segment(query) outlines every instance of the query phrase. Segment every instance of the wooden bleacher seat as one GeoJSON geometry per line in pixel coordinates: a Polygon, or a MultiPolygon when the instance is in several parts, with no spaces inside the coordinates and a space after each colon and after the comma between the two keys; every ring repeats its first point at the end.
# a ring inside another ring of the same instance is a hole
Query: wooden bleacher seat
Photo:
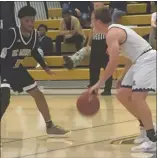
{"type": "MultiPolygon", "coordinates": [[[[151,14],[146,14],[148,15],[131,15],[123,16],[121,20],[121,24],[126,25],[149,25],[151,22],[151,14]]],[[[50,29],[59,29],[60,21],[62,19],[55,19],[49,20],[45,19],[47,20],[39,20],[35,21],[35,28],[36,28],[41,24],[43,24],[48,25],[46,26],[50,29]]]]}
{"type": "MultiPolygon", "coordinates": [[[[48,57],[44,57],[45,61],[49,66],[54,67],[63,67],[64,62],[62,56],[46,56],[48,57]]],[[[24,59],[23,64],[25,67],[34,67],[38,64],[37,63],[33,57],[28,57],[24,59]]],[[[126,59],[121,53],[119,56],[119,65],[125,65],[126,59]]],[[[89,61],[88,58],[85,58],[81,64],[80,66],[87,66],[89,65],[89,61]]]]}
{"type": "Polygon", "coordinates": [[[52,9],[48,9],[48,17],[51,18],[61,18],[62,16],[62,8],[50,8],[52,9]]]}
{"type": "Polygon", "coordinates": [[[35,23],[34,27],[37,28],[40,24],[44,24],[45,25],[50,29],[59,29],[60,21],[60,19],[56,19],[50,20],[47,19],[43,20],[36,20],[35,23]]]}
{"type": "MultiPolygon", "coordinates": [[[[150,33],[150,31],[151,27],[149,26],[145,26],[141,27],[136,27],[132,29],[135,30],[139,35],[143,36],[150,33]]],[[[59,30],[50,30],[47,32],[47,36],[48,36],[55,40],[57,35],[59,35],[59,30]]],[[[84,32],[86,36],[88,36],[90,31],[90,29],[83,29],[84,32]]]]}
{"type": "MultiPolygon", "coordinates": [[[[142,27],[136,27],[132,29],[135,30],[139,35],[143,36],[149,34],[150,32],[151,27],[149,26],[146,26],[142,27]]],[[[74,44],[70,44],[62,43],[61,48],[61,49],[63,53],[67,52],[71,53],[69,52],[76,52],[76,48],[74,44]]],[[[50,30],[52,31],[48,31],[47,35],[53,39],[54,40],[55,40],[57,35],[59,34],[59,30],[50,30]]],[[[87,37],[88,35],[90,30],[89,29],[85,29],[84,31],[86,35],[87,37]]],[[[56,52],[55,43],[54,41],[53,45],[54,43],[54,52],[56,52]]]]}
{"type": "MultiPolygon", "coordinates": [[[[32,70],[28,70],[28,71],[35,80],[88,80],[89,78],[89,69],[87,68],[77,68],[72,70],[68,70],[63,68],[64,69],[53,69],[51,70],[57,74],[55,75],[51,75],[45,74],[47,73],[43,70],[34,69],[32,70]]],[[[123,68],[117,68],[115,72],[113,74],[113,79],[118,79],[123,71],[123,68]]],[[[102,76],[104,71],[102,68],[100,76],[102,76]]]]}
{"type": "MultiPolygon", "coordinates": [[[[146,13],[146,10],[147,4],[143,3],[139,4],[127,4],[127,13],[129,14],[133,14],[146,13]]],[[[49,9],[48,10],[48,17],[51,18],[61,18],[62,16],[62,8],[51,8],[49,9]]],[[[106,7],[109,7],[109,5],[106,5],[106,7]]],[[[109,4],[108,2],[107,4],[109,4]]]]}
{"type": "Polygon", "coordinates": [[[146,13],[147,4],[143,3],[139,4],[128,4],[127,7],[127,13],[129,14],[133,14],[146,13]]]}
{"type": "Polygon", "coordinates": [[[126,25],[150,25],[151,23],[151,14],[147,14],[149,15],[135,15],[123,16],[121,19],[121,24],[126,25]]]}
{"type": "MultiPolygon", "coordinates": [[[[139,4],[127,4],[127,14],[135,14],[146,13],[147,4],[143,3],[139,4]]],[[[106,5],[107,8],[109,8],[109,5],[106,5]]]]}

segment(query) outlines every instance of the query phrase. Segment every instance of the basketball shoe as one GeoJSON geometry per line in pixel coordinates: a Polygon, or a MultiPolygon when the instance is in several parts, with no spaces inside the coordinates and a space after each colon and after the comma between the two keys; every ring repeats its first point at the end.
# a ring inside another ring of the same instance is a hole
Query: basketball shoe
{"type": "Polygon", "coordinates": [[[136,138],[134,141],[134,144],[140,144],[147,140],[146,131],[144,127],[140,127],[140,135],[137,137],[136,138]]]}
{"type": "Polygon", "coordinates": [[[73,69],[73,63],[72,59],[68,56],[63,56],[63,58],[64,62],[65,62],[63,66],[68,69],[70,70],[73,69]]]}
{"type": "MultiPolygon", "coordinates": [[[[144,127],[140,127],[140,135],[137,137],[136,138],[134,141],[134,144],[142,144],[144,142],[148,140],[146,131],[144,127]]],[[[156,124],[154,123],[153,122],[154,126],[155,132],[156,130],[156,124]]]]}
{"type": "Polygon", "coordinates": [[[48,135],[48,136],[53,137],[68,137],[71,133],[71,131],[70,130],[66,130],[61,127],[57,125],[52,124],[51,127],[48,128],[47,126],[47,131],[46,131],[48,135]]]}
{"type": "Polygon", "coordinates": [[[146,141],[139,145],[131,148],[131,151],[134,152],[156,152],[156,150],[157,142],[153,142],[149,140],[147,141],[146,141]]]}

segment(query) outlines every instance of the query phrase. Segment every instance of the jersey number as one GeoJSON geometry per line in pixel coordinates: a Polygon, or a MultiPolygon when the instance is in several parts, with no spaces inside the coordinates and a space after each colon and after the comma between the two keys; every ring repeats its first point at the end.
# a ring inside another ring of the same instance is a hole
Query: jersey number
{"type": "Polygon", "coordinates": [[[14,68],[18,68],[19,66],[20,65],[24,63],[24,60],[22,59],[20,59],[16,61],[14,68]]]}

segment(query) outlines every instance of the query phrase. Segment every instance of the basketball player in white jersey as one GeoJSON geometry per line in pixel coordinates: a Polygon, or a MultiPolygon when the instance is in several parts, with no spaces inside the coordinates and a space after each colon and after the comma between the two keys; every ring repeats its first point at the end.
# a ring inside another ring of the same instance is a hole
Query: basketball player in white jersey
{"type": "Polygon", "coordinates": [[[142,121],[144,128],[142,129],[146,134],[146,138],[144,142],[137,146],[132,148],[132,151],[137,152],[145,152],[156,151],[156,146],[157,138],[152,119],[152,115],[150,110],[146,101],[147,96],[149,91],[156,91],[156,50],[153,50],[151,46],[140,36],[134,31],[122,25],[114,24],[110,25],[111,21],[111,16],[110,11],[106,8],[101,8],[94,11],[92,15],[92,24],[95,29],[98,33],[104,32],[106,36],[106,40],[108,48],[109,62],[106,68],[102,77],[94,86],[89,89],[90,99],[95,92],[97,93],[101,86],[113,73],[117,67],[118,63],[120,49],[122,49],[123,55],[127,57],[129,60],[125,66],[124,72],[118,82],[117,86],[118,90],[117,97],[119,101],[123,104],[130,113],[134,115],[137,119],[142,121]]]}

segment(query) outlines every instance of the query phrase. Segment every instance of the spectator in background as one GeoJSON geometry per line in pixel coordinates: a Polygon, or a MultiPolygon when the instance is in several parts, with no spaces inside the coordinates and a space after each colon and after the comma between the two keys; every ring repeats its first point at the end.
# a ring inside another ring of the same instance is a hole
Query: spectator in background
{"type": "Polygon", "coordinates": [[[156,48],[156,44],[155,40],[157,37],[157,12],[154,12],[151,17],[151,31],[149,37],[149,41],[150,45],[154,48],[156,48]]]}
{"type": "Polygon", "coordinates": [[[73,15],[78,18],[83,28],[90,28],[90,19],[92,11],[94,10],[93,3],[89,1],[72,1],[74,2],[70,2],[70,8],[72,12],[73,15]]]}
{"type": "Polygon", "coordinates": [[[69,10],[69,8],[70,2],[66,1],[60,1],[60,4],[63,11],[69,10]]]}
{"type": "Polygon", "coordinates": [[[43,24],[42,24],[40,25],[39,25],[38,29],[37,29],[39,33],[39,45],[42,50],[43,50],[44,54],[44,56],[51,56],[53,53],[53,41],[50,37],[46,36],[46,34],[48,30],[47,26],[43,24]]]}
{"type": "Polygon", "coordinates": [[[94,10],[93,5],[93,3],[89,1],[74,1],[70,2],[70,8],[72,11],[73,15],[77,17],[78,18],[82,18],[80,19],[86,20],[90,19],[92,11],[94,10]]]}
{"type": "Polygon", "coordinates": [[[47,26],[43,24],[42,24],[40,25],[39,25],[38,29],[37,29],[39,33],[39,45],[40,49],[44,52],[43,55],[44,56],[52,56],[53,52],[53,41],[50,37],[46,36],[46,34],[48,30],[47,26]]]}
{"type": "MultiPolygon", "coordinates": [[[[38,26],[37,30],[39,34],[38,33],[39,37],[39,46],[38,51],[41,55],[44,59],[44,56],[52,56],[53,52],[53,42],[51,38],[47,36],[46,37],[46,33],[48,30],[47,26],[43,24],[42,24],[38,26]]],[[[41,68],[39,63],[38,62],[36,68],[41,68]]]]}
{"type": "Polygon", "coordinates": [[[120,23],[120,20],[122,16],[126,15],[127,5],[127,1],[110,1],[110,3],[109,7],[112,13],[112,22],[113,24],[118,23],[120,23]]]}
{"type": "Polygon", "coordinates": [[[58,55],[61,55],[61,42],[72,43],[74,43],[76,47],[77,50],[80,50],[82,46],[82,42],[83,43],[85,38],[84,35],[82,28],[79,21],[76,17],[72,16],[69,10],[63,12],[63,17],[60,23],[60,25],[59,29],[60,35],[59,34],[56,38],[56,52],[60,54],[58,55]]]}

